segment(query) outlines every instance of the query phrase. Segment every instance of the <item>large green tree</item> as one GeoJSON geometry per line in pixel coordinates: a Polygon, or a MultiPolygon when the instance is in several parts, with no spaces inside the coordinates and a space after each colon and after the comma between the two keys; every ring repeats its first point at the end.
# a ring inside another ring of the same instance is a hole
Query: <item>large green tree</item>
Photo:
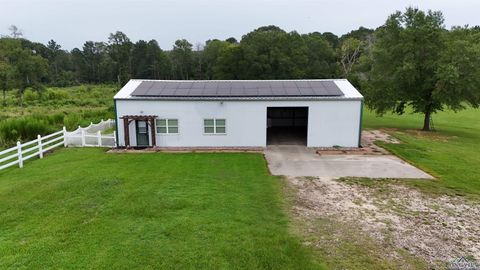
{"type": "Polygon", "coordinates": [[[384,25],[377,30],[376,41],[371,53],[371,69],[369,73],[366,94],[366,104],[380,114],[393,110],[400,114],[404,113],[407,107],[411,107],[415,113],[420,113],[424,114],[423,130],[427,131],[431,129],[431,117],[434,113],[447,107],[456,110],[462,109],[468,102],[471,106],[478,107],[479,103],[480,73],[480,53],[478,39],[469,31],[461,29],[450,32],[445,29],[443,16],[441,12],[424,12],[415,8],[407,8],[404,13],[398,12],[390,16],[384,25]]]}
{"type": "Polygon", "coordinates": [[[121,85],[125,84],[132,76],[132,52],[133,44],[124,32],[116,31],[115,33],[111,33],[108,39],[108,45],[107,50],[110,57],[113,61],[117,78],[117,82],[121,85]]]}
{"type": "Polygon", "coordinates": [[[22,105],[22,99],[24,91],[28,87],[32,87],[36,89],[41,89],[40,84],[44,79],[47,74],[48,64],[47,60],[40,55],[36,50],[28,47],[24,47],[25,41],[20,39],[6,38],[2,38],[0,41],[0,60],[1,64],[0,77],[4,81],[1,86],[5,94],[6,88],[18,90],[18,96],[20,100],[20,105],[22,105]]]}
{"type": "Polygon", "coordinates": [[[229,80],[246,79],[247,72],[245,70],[247,65],[243,55],[243,51],[241,46],[237,44],[228,44],[219,48],[219,53],[212,68],[213,74],[214,79],[225,79],[229,80]]]}
{"type": "Polygon", "coordinates": [[[192,73],[193,54],[192,45],[186,39],[176,40],[175,45],[174,45],[170,55],[172,60],[174,70],[174,74],[178,77],[183,80],[188,79],[192,73]]]}
{"type": "MultiPolygon", "coordinates": [[[[297,67],[290,56],[291,48],[289,34],[275,25],[261,27],[243,36],[240,44],[243,54],[243,61],[246,66],[242,69],[244,72],[242,77],[245,79],[273,79],[288,78],[294,73],[299,74],[297,67]]],[[[292,49],[299,49],[298,47],[292,49]]]]}
{"type": "Polygon", "coordinates": [[[159,46],[156,40],[152,40],[148,41],[140,40],[134,44],[132,52],[132,75],[134,78],[151,79],[156,79],[165,78],[167,71],[166,64],[167,66],[167,61],[166,56],[159,46]]]}
{"type": "Polygon", "coordinates": [[[228,46],[236,46],[230,44],[236,44],[236,42],[231,42],[218,40],[216,39],[207,41],[205,46],[203,50],[203,57],[204,63],[205,79],[216,79],[215,72],[215,68],[218,64],[219,58],[224,51],[225,51],[228,46]]]}
{"type": "Polygon", "coordinates": [[[330,43],[319,32],[301,35],[294,31],[288,33],[276,26],[267,26],[261,27],[245,35],[237,46],[229,46],[223,50],[218,62],[221,66],[216,69],[223,71],[219,74],[227,75],[228,78],[244,79],[288,79],[311,78],[329,78],[334,76],[336,68],[335,58],[335,54],[330,43]]]}
{"type": "Polygon", "coordinates": [[[6,107],[6,93],[9,88],[9,83],[11,71],[12,70],[11,66],[8,62],[3,60],[1,54],[0,55],[0,89],[2,92],[2,105],[6,107]]]}
{"type": "Polygon", "coordinates": [[[308,34],[302,35],[303,40],[306,46],[302,51],[303,55],[299,56],[294,55],[295,58],[302,58],[306,57],[307,61],[306,65],[300,64],[305,71],[305,72],[302,78],[308,79],[312,79],[316,78],[320,79],[331,78],[335,77],[335,73],[337,68],[337,65],[335,56],[335,52],[328,40],[324,37],[326,33],[322,34],[316,32],[308,34]]]}

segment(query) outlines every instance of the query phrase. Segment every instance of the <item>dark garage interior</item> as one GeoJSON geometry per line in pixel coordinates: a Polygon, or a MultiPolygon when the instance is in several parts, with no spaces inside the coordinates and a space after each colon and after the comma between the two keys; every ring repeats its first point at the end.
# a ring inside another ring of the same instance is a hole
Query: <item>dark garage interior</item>
{"type": "Polygon", "coordinates": [[[267,107],[267,145],[307,145],[308,115],[308,107],[267,107]]]}

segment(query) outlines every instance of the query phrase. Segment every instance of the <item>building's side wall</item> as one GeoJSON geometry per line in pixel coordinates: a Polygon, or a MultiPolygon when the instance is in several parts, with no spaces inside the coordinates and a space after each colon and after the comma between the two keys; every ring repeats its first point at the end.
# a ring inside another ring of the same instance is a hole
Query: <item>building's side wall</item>
{"type": "Polygon", "coordinates": [[[318,105],[310,106],[309,111],[308,146],[313,147],[330,147],[334,146],[351,147],[359,147],[359,138],[361,115],[361,109],[362,103],[359,99],[358,101],[324,101],[318,102],[318,105]]]}
{"type": "MultiPolygon", "coordinates": [[[[357,147],[360,124],[361,100],[301,101],[171,101],[147,100],[117,100],[117,117],[119,118],[125,115],[156,115],[160,118],[168,118],[179,119],[179,134],[156,135],[157,146],[166,147],[260,147],[266,146],[266,117],[267,107],[291,107],[300,106],[309,107],[308,134],[308,147],[328,147],[336,145],[348,147],[357,147]],[[226,118],[226,135],[219,135],[203,134],[203,122],[204,118],[226,118]]],[[[122,119],[117,119],[118,129],[119,146],[124,146],[124,134],[123,123],[122,119]]],[[[130,143],[135,146],[135,126],[133,122],[130,126],[130,143]]]]}

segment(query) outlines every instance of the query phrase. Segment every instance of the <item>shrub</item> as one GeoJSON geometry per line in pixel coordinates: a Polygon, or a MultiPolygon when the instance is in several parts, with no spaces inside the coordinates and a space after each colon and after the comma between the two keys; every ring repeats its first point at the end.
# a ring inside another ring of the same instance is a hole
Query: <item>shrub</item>
{"type": "Polygon", "coordinates": [[[49,89],[45,92],[44,97],[47,100],[63,100],[68,99],[69,95],[67,91],[58,89],[49,89]]]}
{"type": "Polygon", "coordinates": [[[38,100],[39,98],[39,94],[31,89],[29,87],[23,94],[23,100],[27,103],[32,103],[38,100]]]}
{"type": "Polygon", "coordinates": [[[75,130],[80,124],[82,120],[79,114],[71,114],[69,115],[65,115],[63,122],[68,131],[69,130],[75,130]]]}

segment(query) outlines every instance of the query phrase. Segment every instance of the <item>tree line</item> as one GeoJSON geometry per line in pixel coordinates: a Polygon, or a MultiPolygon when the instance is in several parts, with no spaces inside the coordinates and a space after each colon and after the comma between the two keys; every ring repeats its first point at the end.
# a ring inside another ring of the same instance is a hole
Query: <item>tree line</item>
{"type": "Polygon", "coordinates": [[[109,35],[107,42],[86,41],[81,48],[75,48],[71,51],[65,50],[52,39],[46,44],[30,41],[22,37],[21,31],[15,26],[10,27],[11,35],[0,38],[0,88],[4,93],[10,89],[17,89],[20,99],[24,90],[30,88],[36,91],[42,91],[44,85],[65,86],[83,83],[117,83],[121,86],[131,78],[188,80],[195,79],[292,79],[347,78],[366,95],[366,104],[380,114],[390,111],[403,113],[407,107],[425,115],[424,130],[430,130],[430,118],[432,114],[447,107],[456,110],[464,108],[466,104],[478,107],[480,100],[480,28],[467,26],[445,29],[442,12],[426,12],[413,8],[408,8],[403,12],[397,12],[391,15],[384,24],[376,29],[360,28],[340,37],[330,32],[301,34],[294,31],[287,32],[276,26],[264,26],[246,34],[238,41],[234,38],[223,40],[214,39],[195,45],[184,39],[177,40],[170,50],[162,50],[156,40],[132,42],[125,33],[118,31],[109,35]]]}
{"type": "Polygon", "coordinates": [[[162,50],[156,40],[132,42],[125,33],[118,31],[109,35],[107,42],[86,41],[82,48],[75,48],[70,51],[64,50],[52,39],[46,45],[23,38],[17,27],[12,26],[12,35],[0,38],[0,74],[3,84],[1,89],[23,89],[39,85],[65,86],[83,83],[117,83],[121,85],[132,78],[153,79],[177,79],[181,80],[198,79],[274,79],[329,78],[344,77],[350,70],[341,68],[342,58],[348,58],[350,67],[356,59],[342,55],[350,53],[351,46],[359,47],[360,43],[355,41],[367,39],[374,31],[363,27],[339,37],[330,32],[302,34],[295,32],[287,32],[275,26],[261,27],[245,35],[238,42],[234,37],[223,40],[213,39],[201,44],[194,45],[185,39],[177,40],[170,50],[162,50]]]}

